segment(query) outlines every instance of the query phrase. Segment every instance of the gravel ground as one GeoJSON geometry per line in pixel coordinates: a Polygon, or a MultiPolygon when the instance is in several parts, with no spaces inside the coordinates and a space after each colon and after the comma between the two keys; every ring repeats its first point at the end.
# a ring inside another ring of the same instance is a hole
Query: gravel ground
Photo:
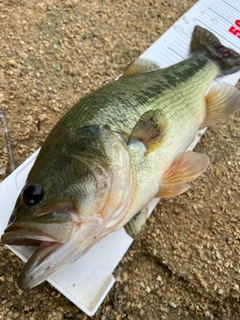
{"type": "MultiPolygon", "coordinates": [[[[53,125],[79,98],[104,84],[114,80],[124,67],[136,58],[197,1],[193,0],[174,0],[170,1],[138,0],[54,1],[0,0],[0,106],[5,112],[11,136],[16,166],[21,163],[40,146],[53,125]]],[[[240,319],[240,248],[239,213],[240,155],[240,123],[239,113],[229,121],[209,128],[195,150],[210,156],[210,166],[202,177],[191,183],[192,188],[184,194],[169,200],[161,200],[145,227],[115,271],[117,281],[93,319],[160,319],[165,320],[192,319],[205,319],[236,320],[240,319]]],[[[16,286],[16,277],[23,264],[20,260],[1,244],[0,249],[0,276],[1,290],[0,319],[81,319],[85,320],[89,318],[46,282],[28,292],[24,292],[16,286]]],[[[0,181],[9,175],[9,167],[2,127],[0,129],[0,181]]]]}

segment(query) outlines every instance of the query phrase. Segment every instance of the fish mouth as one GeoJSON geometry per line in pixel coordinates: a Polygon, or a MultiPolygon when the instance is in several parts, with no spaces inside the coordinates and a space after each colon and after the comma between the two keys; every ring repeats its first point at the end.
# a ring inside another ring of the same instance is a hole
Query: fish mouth
{"type": "Polygon", "coordinates": [[[28,290],[42,282],[49,276],[58,271],[58,266],[51,263],[48,266],[45,261],[49,260],[55,251],[69,241],[72,235],[74,224],[70,214],[64,213],[53,213],[26,221],[15,221],[6,228],[1,238],[2,243],[15,246],[35,246],[36,250],[29,259],[20,273],[17,281],[20,288],[24,290],[28,290]]]}
{"type": "Polygon", "coordinates": [[[56,249],[63,245],[55,242],[41,241],[33,254],[24,266],[19,275],[17,281],[18,286],[23,290],[29,290],[39,284],[53,274],[58,271],[58,267],[51,264],[50,263],[47,267],[44,263],[47,259],[49,257],[53,254],[56,249]]]}

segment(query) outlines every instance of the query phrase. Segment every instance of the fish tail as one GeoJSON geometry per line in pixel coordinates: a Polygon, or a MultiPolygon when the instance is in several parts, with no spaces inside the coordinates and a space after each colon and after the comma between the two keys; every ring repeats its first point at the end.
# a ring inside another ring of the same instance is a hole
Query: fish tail
{"type": "Polygon", "coordinates": [[[219,67],[221,74],[224,75],[230,74],[236,72],[240,69],[240,55],[233,50],[222,45],[218,38],[206,29],[201,27],[197,25],[194,29],[191,42],[190,49],[191,52],[194,53],[200,52],[208,56],[208,58],[215,62],[219,67]]]}

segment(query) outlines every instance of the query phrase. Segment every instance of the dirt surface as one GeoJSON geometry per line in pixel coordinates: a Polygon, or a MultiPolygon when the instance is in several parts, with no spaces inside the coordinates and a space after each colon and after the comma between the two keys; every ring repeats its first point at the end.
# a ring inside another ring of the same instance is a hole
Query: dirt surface
{"type": "MultiPolygon", "coordinates": [[[[0,1],[0,106],[5,112],[9,127],[16,165],[21,163],[40,146],[56,121],[82,96],[115,79],[127,64],[135,59],[197,1],[191,0],[155,1],[148,0],[126,1],[73,1],[34,1],[20,0],[0,1]]],[[[240,122],[238,113],[231,120],[209,128],[195,150],[210,155],[210,166],[203,175],[191,184],[192,188],[184,194],[169,200],[161,200],[142,232],[115,270],[117,281],[96,314],[92,319],[160,319],[165,320],[192,319],[207,319],[236,320],[240,319],[240,240],[239,195],[240,173],[240,122]]],[[[89,318],[46,282],[28,292],[24,292],[17,287],[16,282],[17,274],[24,264],[6,248],[0,245],[0,319],[85,319],[89,318]]],[[[2,128],[0,126],[0,181],[9,175],[9,165],[2,128]]]]}

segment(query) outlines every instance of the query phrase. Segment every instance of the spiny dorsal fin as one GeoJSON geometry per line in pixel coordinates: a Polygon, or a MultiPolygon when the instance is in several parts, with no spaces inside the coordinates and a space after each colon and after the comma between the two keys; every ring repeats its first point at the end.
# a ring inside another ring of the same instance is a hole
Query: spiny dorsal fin
{"type": "Polygon", "coordinates": [[[137,141],[142,141],[145,146],[147,150],[146,153],[152,152],[155,148],[157,148],[164,134],[164,130],[167,124],[166,119],[162,111],[157,109],[158,110],[151,110],[143,114],[135,126],[131,134],[129,139],[128,144],[130,144],[137,141]]]}
{"type": "Polygon", "coordinates": [[[148,206],[146,206],[139,212],[124,226],[125,230],[134,240],[141,230],[143,226],[146,222],[148,218],[148,206]]]}
{"type": "Polygon", "coordinates": [[[229,116],[240,109],[240,91],[235,87],[229,84],[219,84],[212,87],[209,92],[205,98],[206,102],[206,118],[204,122],[201,127],[203,127],[218,123],[229,118],[229,116]]]}
{"type": "Polygon", "coordinates": [[[161,181],[159,191],[156,197],[173,197],[186,191],[189,187],[187,183],[185,183],[195,179],[205,171],[207,167],[209,162],[209,158],[204,154],[196,153],[192,151],[188,151],[180,154],[174,161],[170,167],[165,173],[161,181]]]}
{"type": "Polygon", "coordinates": [[[145,59],[140,58],[128,65],[126,69],[124,70],[122,76],[121,74],[121,78],[123,78],[131,76],[135,74],[142,73],[155,70],[160,69],[160,66],[156,63],[152,61],[145,59]]]}

